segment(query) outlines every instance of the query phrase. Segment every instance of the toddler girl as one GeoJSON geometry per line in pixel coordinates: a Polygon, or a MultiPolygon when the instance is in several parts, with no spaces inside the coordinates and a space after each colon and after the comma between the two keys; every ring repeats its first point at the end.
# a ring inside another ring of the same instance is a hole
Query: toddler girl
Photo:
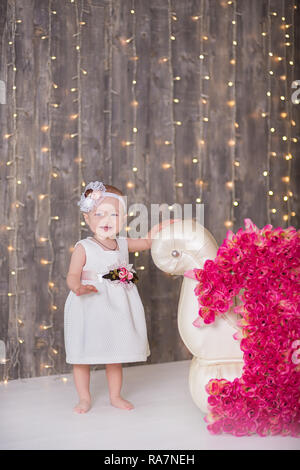
{"type": "Polygon", "coordinates": [[[129,262],[128,252],[140,251],[150,249],[153,236],[165,223],[157,225],[148,233],[146,239],[114,238],[122,229],[126,216],[126,204],[122,192],[113,186],[97,181],[88,184],[78,204],[93,235],[77,242],[73,251],[67,276],[67,284],[70,290],[64,308],[64,334],[66,354],[66,362],[73,365],[73,376],[79,399],[74,411],[78,413],[85,413],[91,408],[90,383],[90,364],[105,364],[111,404],[116,407],[129,410],[133,408],[132,404],[120,395],[122,383],[122,363],[145,361],[150,353],[147,335],[144,309],[136,285],[138,278],[136,273],[129,262]]]}

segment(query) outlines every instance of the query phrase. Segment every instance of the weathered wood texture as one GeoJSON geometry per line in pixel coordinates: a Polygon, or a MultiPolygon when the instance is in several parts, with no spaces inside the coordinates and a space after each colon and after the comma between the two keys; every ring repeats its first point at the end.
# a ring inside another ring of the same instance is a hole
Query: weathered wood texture
{"type": "MultiPolygon", "coordinates": [[[[7,86],[6,104],[0,104],[1,197],[0,286],[0,339],[6,343],[8,363],[0,364],[1,379],[64,373],[72,369],[65,362],[63,330],[63,309],[68,292],[66,276],[74,242],[91,234],[82,223],[77,204],[84,183],[99,180],[118,186],[128,197],[128,204],[174,203],[196,205],[196,199],[204,204],[204,224],[221,244],[229,226],[224,223],[231,220],[233,232],[243,226],[243,219],[249,216],[260,228],[269,222],[276,226],[299,226],[299,197],[297,193],[299,144],[291,139],[299,139],[299,106],[291,102],[292,82],[300,78],[300,5],[288,0],[120,0],[0,0],[0,78],[7,86]],[[282,200],[289,190],[292,194],[287,201],[282,200]],[[284,158],[289,152],[294,156],[290,161],[284,158]]],[[[148,252],[141,252],[138,258],[129,255],[140,275],[139,291],[145,307],[151,353],[149,363],[174,361],[191,357],[179,336],[177,326],[177,310],[181,278],[173,278],[157,270],[148,252]]]]}

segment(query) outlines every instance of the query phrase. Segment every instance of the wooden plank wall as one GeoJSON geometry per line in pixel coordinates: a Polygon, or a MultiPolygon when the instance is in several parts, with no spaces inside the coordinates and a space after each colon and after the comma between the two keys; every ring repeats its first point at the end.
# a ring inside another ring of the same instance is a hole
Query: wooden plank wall
{"type": "MultiPolygon", "coordinates": [[[[7,88],[6,103],[0,104],[0,192],[1,196],[0,253],[0,340],[5,342],[8,361],[0,364],[1,380],[65,373],[72,369],[65,362],[63,331],[63,309],[68,292],[66,277],[73,245],[90,234],[76,206],[85,183],[98,180],[117,186],[128,196],[128,203],[155,203],[204,204],[204,224],[220,244],[229,228],[236,232],[242,226],[244,218],[249,217],[261,228],[268,223],[284,227],[291,225],[299,228],[299,196],[296,191],[299,180],[299,106],[291,102],[292,82],[300,78],[300,39],[300,1],[282,0],[0,0],[0,35],[1,41],[0,78],[7,88]]],[[[148,251],[137,256],[129,255],[140,275],[139,291],[145,307],[151,355],[147,362],[155,363],[186,359],[191,357],[179,336],[177,328],[177,306],[182,278],[173,278],[157,270],[148,251]]]]}

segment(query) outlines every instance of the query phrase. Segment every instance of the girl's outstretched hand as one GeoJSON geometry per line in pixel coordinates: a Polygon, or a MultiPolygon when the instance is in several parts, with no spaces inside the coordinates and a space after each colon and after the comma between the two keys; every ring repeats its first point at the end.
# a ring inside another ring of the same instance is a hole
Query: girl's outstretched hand
{"type": "Polygon", "coordinates": [[[85,285],[81,284],[75,291],[76,295],[79,296],[84,294],[88,294],[94,292],[98,292],[98,291],[94,285],[85,285]]]}

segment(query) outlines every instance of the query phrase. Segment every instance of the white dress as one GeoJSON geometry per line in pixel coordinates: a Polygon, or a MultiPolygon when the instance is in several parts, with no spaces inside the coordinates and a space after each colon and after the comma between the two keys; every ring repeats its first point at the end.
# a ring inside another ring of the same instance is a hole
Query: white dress
{"type": "MultiPolygon", "coordinates": [[[[66,362],[70,364],[102,364],[146,361],[150,353],[147,334],[144,308],[135,283],[129,288],[121,284],[115,284],[112,280],[102,278],[102,282],[95,280],[81,280],[81,284],[93,284],[99,292],[78,296],[71,290],[65,302],[64,315],[64,335],[66,354],[66,362]]],[[[90,270],[102,273],[109,272],[108,266],[124,261],[129,264],[128,244],[126,238],[117,238],[119,250],[106,250],[90,237],[79,241],[75,245],[81,243],[86,253],[86,262],[82,270],[90,270]]]]}

